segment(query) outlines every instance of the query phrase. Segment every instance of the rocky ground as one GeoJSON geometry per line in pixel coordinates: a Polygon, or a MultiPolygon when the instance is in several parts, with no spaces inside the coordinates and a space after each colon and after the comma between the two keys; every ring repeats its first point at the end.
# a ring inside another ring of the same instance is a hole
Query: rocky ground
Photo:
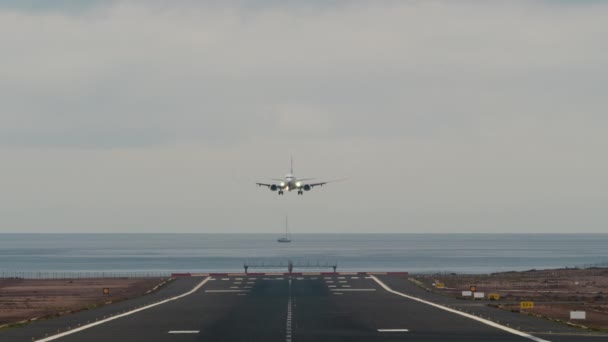
{"type": "Polygon", "coordinates": [[[55,279],[51,280],[33,279],[0,279],[0,328],[32,319],[43,319],[65,314],[76,311],[85,310],[142,295],[164,283],[167,279],[151,278],[104,278],[102,279],[55,279]],[[104,288],[109,288],[109,294],[102,293],[104,288]]]}
{"type": "Polygon", "coordinates": [[[485,292],[487,304],[501,309],[520,312],[524,314],[536,315],[550,319],[562,321],[567,324],[577,325],[600,330],[608,330],[608,268],[593,268],[589,269],[569,269],[533,270],[521,272],[507,272],[484,275],[443,274],[439,275],[418,275],[413,278],[423,286],[438,292],[466,300],[473,300],[469,297],[462,297],[462,291],[469,290],[471,286],[475,286],[477,292],[485,292]],[[585,311],[587,316],[586,320],[570,320],[570,311],[576,310],[585,311]],[[534,309],[521,309],[519,304],[523,301],[534,301],[534,309]],[[500,294],[500,300],[491,301],[487,299],[487,294],[500,294]],[[438,288],[432,284],[443,284],[445,288],[438,288]]]}

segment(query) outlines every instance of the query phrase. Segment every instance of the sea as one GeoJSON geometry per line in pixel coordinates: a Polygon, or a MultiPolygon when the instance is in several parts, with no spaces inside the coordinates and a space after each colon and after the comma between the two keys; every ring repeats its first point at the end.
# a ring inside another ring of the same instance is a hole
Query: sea
{"type": "Polygon", "coordinates": [[[0,234],[0,276],[22,275],[27,276],[50,274],[93,274],[101,272],[106,275],[119,274],[144,274],[183,272],[242,272],[246,263],[251,266],[250,272],[263,271],[285,271],[289,260],[295,265],[294,271],[332,270],[328,266],[337,266],[337,271],[406,271],[412,273],[441,273],[452,272],[473,274],[571,267],[608,266],[608,234],[302,234],[292,235],[292,243],[277,243],[277,235],[269,234],[0,234]]]}

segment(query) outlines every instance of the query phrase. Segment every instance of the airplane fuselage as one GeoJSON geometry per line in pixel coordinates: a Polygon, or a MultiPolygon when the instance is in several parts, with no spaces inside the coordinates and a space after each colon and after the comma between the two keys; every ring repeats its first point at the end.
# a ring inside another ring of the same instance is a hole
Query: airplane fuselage
{"type": "Polygon", "coordinates": [[[291,173],[290,173],[285,176],[285,181],[280,184],[282,189],[286,191],[290,191],[295,189],[299,189],[301,185],[297,180],[297,178],[291,173]]]}

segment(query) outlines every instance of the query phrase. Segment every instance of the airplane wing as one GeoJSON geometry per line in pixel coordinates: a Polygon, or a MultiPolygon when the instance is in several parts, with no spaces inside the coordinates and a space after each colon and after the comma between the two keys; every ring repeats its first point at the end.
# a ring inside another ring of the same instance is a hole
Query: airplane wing
{"type": "Polygon", "coordinates": [[[342,181],[347,179],[345,178],[341,178],[343,179],[338,179],[327,181],[314,183],[304,184],[303,186],[307,185],[311,188],[318,186],[323,186],[328,183],[337,182],[342,181]]]}
{"type": "Polygon", "coordinates": [[[270,188],[270,187],[274,185],[274,184],[258,183],[256,183],[256,185],[261,186],[265,186],[270,188]]]}

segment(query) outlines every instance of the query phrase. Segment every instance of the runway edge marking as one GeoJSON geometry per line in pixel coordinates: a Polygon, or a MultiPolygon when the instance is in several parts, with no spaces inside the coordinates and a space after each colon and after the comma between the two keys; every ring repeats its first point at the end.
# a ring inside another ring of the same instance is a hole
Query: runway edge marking
{"type": "Polygon", "coordinates": [[[538,342],[549,342],[551,341],[537,337],[515,329],[499,324],[489,320],[485,319],[466,313],[438,304],[431,302],[415,297],[401,293],[392,289],[383,282],[376,277],[371,274],[371,278],[383,288],[387,291],[394,294],[416,301],[438,308],[442,310],[446,311],[471,319],[475,320],[486,325],[497,328],[510,333],[516,335],[538,342]]]}
{"type": "Polygon", "coordinates": [[[202,282],[197,285],[190,291],[174,297],[143,307],[127,312],[85,325],[78,328],[74,329],[55,335],[43,338],[35,341],[36,342],[45,342],[50,341],[73,334],[74,333],[85,330],[92,327],[117,319],[160,305],[185,297],[196,292],[209,281],[210,277],[206,277],[202,282]]]}

